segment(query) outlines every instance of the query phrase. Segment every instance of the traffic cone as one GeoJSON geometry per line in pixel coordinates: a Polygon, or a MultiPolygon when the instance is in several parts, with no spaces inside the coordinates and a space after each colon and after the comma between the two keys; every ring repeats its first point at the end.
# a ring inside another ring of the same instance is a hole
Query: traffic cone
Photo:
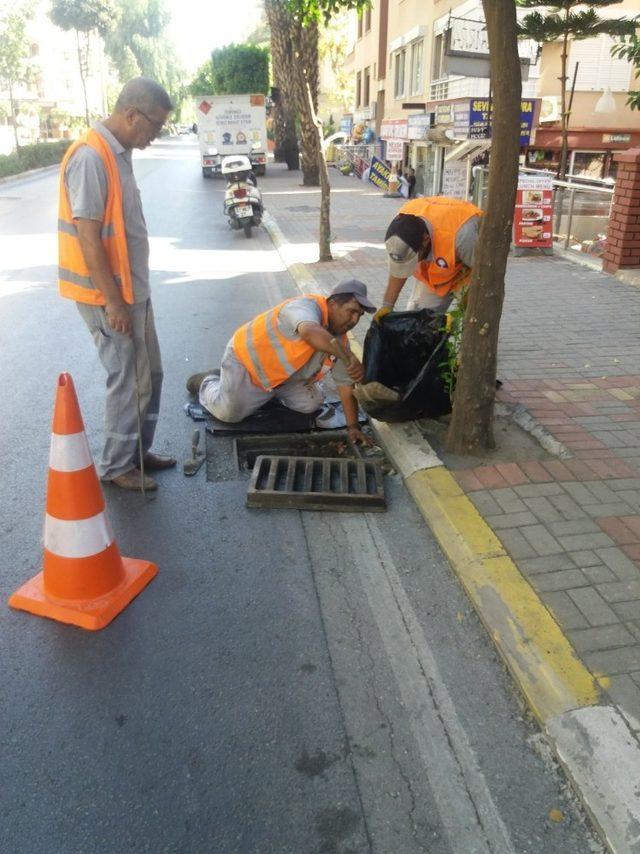
{"type": "Polygon", "coordinates": [[[107,516],[103,497],[84,430],[84,426],[72,378],[67,372],[59,375],[53,420],[44,535],[44,552],[43,571],[24,584],[8,599],[11,607],[91,630],[103,628],[140,592],[157,573],[157,566],[149,561],[121,557],[107,516]]]}

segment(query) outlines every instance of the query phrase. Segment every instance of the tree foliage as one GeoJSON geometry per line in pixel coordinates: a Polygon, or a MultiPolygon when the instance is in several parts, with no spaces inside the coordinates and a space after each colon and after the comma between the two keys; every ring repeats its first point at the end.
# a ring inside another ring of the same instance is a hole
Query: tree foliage
{"type": "Polygon", "coordinates": [[[324,21],[325,25],[345,11],[354,10],[361,14],[367,8],[371,7],[373,0],[286,0],[290,10],[294,15],[299,17],[304,23],[324,21]]]}
{"type": "Polygon", "coordinates": [[[112,0],[52,0],[50,15],[52,21],[55,25],[64,30],[75,30],[82,33],[88,34],[95,31],[103,37],[113,28],[117,19],[118,11],[112,0]]]}
{"type": "MultiPolygon", "coordinates": [[[[640,40],[634,32],[612,47],[612,56],[631,62],[634,68],[636,78],[640,73],[640,40]]],[[[640,110],[640,91],[636,90],[630,90],[626,102],[629,107],[633,110],[640,110]]]]}
{"type": "Polygon", "coordinates": [[[24,80],[26,73],[25,61],[28,55],[29,47],[26,30],[26,25],[31,13],[28,6],[17,6],[9,10],[3,11],[0,17],[0,84],[9,91],[10,106],[15,138],[16,149],[19,148],[16,117],[17,107],[14,98],[14,86],[24,80]]]}
{"type": "Polygon", "coordinates": [[[267,94],[269,87],[269,51],[267,47],[261,47],[254,44],[232,44],[212,51],[212,72],[213,94],[267,94]]]}
{"type": "Polygon", "coordinates": [[[194,78],[189,85],[189,93],[194,96],[205,95],[203,96],[211,95],[214,90],[213,75],[213,68],[212,61],[209,59],[199,67],[194,78]]]}

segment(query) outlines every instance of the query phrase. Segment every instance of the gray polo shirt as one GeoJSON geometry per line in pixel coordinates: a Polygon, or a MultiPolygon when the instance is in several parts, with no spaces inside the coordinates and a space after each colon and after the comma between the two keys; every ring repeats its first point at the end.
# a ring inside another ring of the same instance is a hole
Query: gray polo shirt
{"type": "MultiPolygon", "coordinates": [[[[136,183],[132,166],[132,152],[123,147],[109,130],[101,122],[94,122],[93,127],[109,144],[114,153],[120,176],[126,237],[134,292],[134,303],[146,301],[150,295],[149,278],[149,245],[146,223],[143,213],[140,192],[136,183]]],[[[106,170],[98,153],[91,146],[83,145],[76,150],[68,162],[65,172],[65,182],[68,192],[73,217],[102,221],[106,205],[108,185],[106,170]]]]}
{"type": "MultiPolygon", "coordinates": [[[[322,325],[322,310],[316,301],[307,297],[301,297],[293,300],[283,307],[278,318],[278,328],[283,337],[293,341],[300,340],[298,328],[302,322],[310,322],[322,325]]],[[[320,372],[327,356],[324,352],[316,351],[306,364],[293,374],[289,380],[304,382],[312,378],[320,372]]],[[[332,369],[332,376],[337,386],[350,386],[354,384],[344,365],[340,360],[336,360],[332,369]]],[[[230,341],[229,348],[233,353],[233,346],[230,341]]]]}

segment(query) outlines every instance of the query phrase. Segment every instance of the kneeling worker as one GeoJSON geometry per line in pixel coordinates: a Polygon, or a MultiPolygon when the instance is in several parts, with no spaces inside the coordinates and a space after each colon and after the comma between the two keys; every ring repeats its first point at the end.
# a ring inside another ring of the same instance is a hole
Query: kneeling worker
{"type": "Polygon", "coordinates": [[[389,225],[385,238],[385,246],[388,256],[389,276],[382,306],[375,315],[376,321],[392,310],[407,279],[413,274],[416,280],[407,310],[431,309],[438,313],[446,312],[456,292],[469,283],[482,212],[479,208],[466,201],[444,197],[428,197],[410,200],[400,208],[398,214],[389,225]]]}
{"type": "Polygon", "coordinates": [[[192,394],[199,394],[200,403],[220,421],[236,423],[254,413],[274,397],[292,410],[310,414],[322,406],[324,397],[318,383],[324,364],[333,357],[332,373],[342,401],[351,440],[361,441],[365,439],[358,427],[358,406],[353,391],[353,384],[363,380],[363,367],[359,360],[350,352],[346,333],[356,325],[364,312],[375,313],[375,307],[368,298],[366,285],[352,278],[335,286],[328,297],[312,294],[286,300],[240,327],[227,345],[221,364],[221,371],[193,375],[186,385],[192,394]],[[341,361],[333,337],[339,340],[349,359],[348,367],[341,361]]]}

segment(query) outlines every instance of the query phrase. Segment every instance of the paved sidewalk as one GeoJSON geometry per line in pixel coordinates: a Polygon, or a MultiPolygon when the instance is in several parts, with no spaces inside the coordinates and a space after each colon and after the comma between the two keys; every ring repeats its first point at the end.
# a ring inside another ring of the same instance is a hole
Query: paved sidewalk
{"type": "MultiPolygon", "coordinates": [[[[610,700],[622,710],[637,738],[640,728],[640,292],[610,277],[560,259],[530,256],[510,260],[500,342],[499,375],[504,384],[499,400],[513,408],[519,404],[564,447],[562,458],[532,452],[489,465],[456,468],[454,476],[553,615],[610,700]]],[[[364,279],[375,299],[379,299],[387,281],[382,241],[386,227],[403,201],[384,198],[375,188],[331,170],[334,263],[316,264],[319,190],[300,186],[300,173],[288,173],[276,165],[262,186],[266,205],[289,243],[282,250],[289,265],[303,264],[323,290],[348,275],[364,279]]],[[[367,327],[357,329],[361,341],[367,327]]]]}

